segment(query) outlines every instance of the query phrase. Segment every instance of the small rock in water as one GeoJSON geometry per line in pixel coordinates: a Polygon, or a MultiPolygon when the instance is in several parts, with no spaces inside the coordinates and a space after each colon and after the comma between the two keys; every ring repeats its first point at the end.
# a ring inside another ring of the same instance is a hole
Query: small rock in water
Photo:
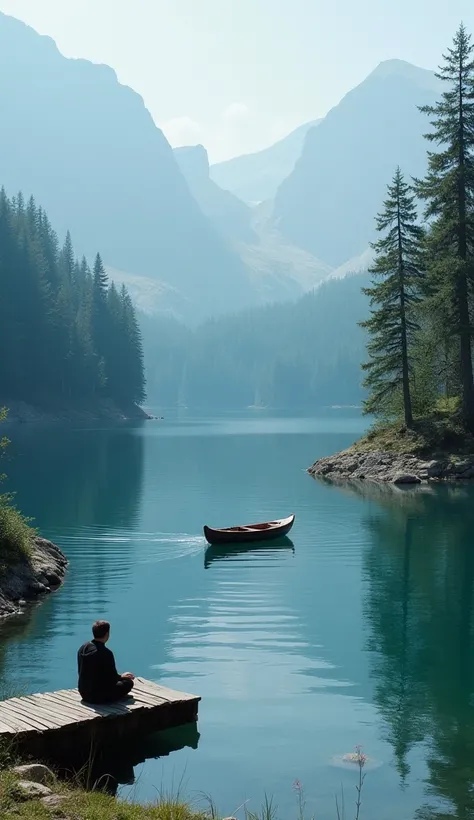
{"type": "Polygon", "coordinates": [[[411,485],[420,484],[421,480],[418,476],[409,474],[398,474],[394,479],[393,483],[397,485],[411,485]]]}

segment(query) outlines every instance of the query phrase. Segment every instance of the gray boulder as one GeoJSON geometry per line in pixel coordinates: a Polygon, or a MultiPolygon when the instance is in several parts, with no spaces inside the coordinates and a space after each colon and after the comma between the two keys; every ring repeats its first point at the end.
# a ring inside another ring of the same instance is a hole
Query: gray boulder
{"type": "Polygon", "coordinates": [[[394,478],[393,483],[397,485],[411,485],[420,484],[421,480],[418,476],[409,474],[399,474],[394,478]]]}
{"type": "Polygon", "coordinates": [[[47,808],[51,810],[58,809],[64,802],[68,800],[68,794],[52,794],[42,798],[41,803],[47,808]]]}
{"type": "Polygon", "coordinates": [[[20,777],[23,781],[27,781],[39,784],[45,785],[53,783],[55,778],[53,773],[46,765],[36,764],[31,764],[21,765],[14,768],[13,772],[20,777]]]}
{"type": "Polygon", "coordinates": [[[31,781],[20,780],[17,784],[22,796],[25,799],[33,799],[44,798],[53,794],[50,788],[42,784],[31,781]]]}

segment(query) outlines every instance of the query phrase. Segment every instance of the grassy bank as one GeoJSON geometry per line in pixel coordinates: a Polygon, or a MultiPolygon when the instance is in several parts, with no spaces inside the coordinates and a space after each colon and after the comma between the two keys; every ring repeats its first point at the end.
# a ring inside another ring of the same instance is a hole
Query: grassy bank
{"type": "Polygon", "coordinates": [[[187,804],[174,799],[158,799],[155,804],[141,806],[120,801],[100,791],[86,791],[79,788],[69,787],[54,780],[49,786],[52,792],[49,805],[39,799],[25,799],[19,784],[19,778],[10,769],[2,769],[0,773],[0,817],[18,820],[50,820],[59,816],[76,820],[209,820],[209,814],[195,811],[187,804]]]}
{"type": "MultiPolygon", "coordinates": [[[[51,820],[56,817],[65,820],[217,820],[221,816],[210,799],[202,795],[200,801],[194,805],[182,799],[180,793],[174,796],[157,794],[157,799],[152,803],[141,805],[121,800],[100,790],[100,782],[91,789],[84,789],[84,777],[68,784],[56,779],[51,770],[46,770],[50,776],[47,781],[49,794],[45,797],[27,798],[23,792],[19,774],[12,768],[12,758],[0,749],[0,757],[4,762],[0,766],[0,817],[4,820],[51,820]]],[[[343,786],[339,794],[334,796],[334,820],[361,820],[362,799],[366,774],[364,770],[367,758],[357,746],[355,751],[347,756],[354,768],[355,776],[353,798],[346,806],[343,786]]],[[[265,796],[263,804],[258,811],[251,811],[246,801],[235,811],[246,820],[278,820],[278,809],[272,798],[265,796]]],[[[303,785],[296,780],[293,785],[295,800],[295,811],[290,814],[298,820],[314,820],[314,816],[308,811],[303,785]]]]}
{"type": "Polygon", "coordinates": [[[391,453],[410,454],[426,458],[442,455],[459,455],[474,454],[474,438],[465,430],[459,414],[440,409],[429,416],[415,419],[413,427],[409,429],[400,421],[381,423],[376,424],[369,432],[354,444],[352,448],[355,452],[361,452],[382,451],[391,453]]]}

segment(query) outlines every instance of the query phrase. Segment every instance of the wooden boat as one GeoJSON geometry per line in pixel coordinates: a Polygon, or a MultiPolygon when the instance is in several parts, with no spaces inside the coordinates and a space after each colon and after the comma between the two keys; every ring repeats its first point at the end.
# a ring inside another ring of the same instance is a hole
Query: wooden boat
{"type": "Polygon", "coordinates": [[[204,526],[204,535],[209,544],[213,545],[231,543],[252,543],[262,541],[266,541],[286,536],[292,528],[296,515],[292,515],[287,518],[261,523],[222,529],[217,529],[204,526]]]}

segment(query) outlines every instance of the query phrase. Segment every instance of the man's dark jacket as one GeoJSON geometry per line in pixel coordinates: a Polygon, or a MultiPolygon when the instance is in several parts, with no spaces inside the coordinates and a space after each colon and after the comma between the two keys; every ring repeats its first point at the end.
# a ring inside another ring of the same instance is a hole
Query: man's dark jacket
{"type": "Polygon", "coordinates": [[[99,703],[108,699],[112,695],[117,683],[121,678],[117,671],[113,653],[100,641],[93,640],[82,645],[78,652],[78,688],[83,700],[93,703],[99,703]]]}

